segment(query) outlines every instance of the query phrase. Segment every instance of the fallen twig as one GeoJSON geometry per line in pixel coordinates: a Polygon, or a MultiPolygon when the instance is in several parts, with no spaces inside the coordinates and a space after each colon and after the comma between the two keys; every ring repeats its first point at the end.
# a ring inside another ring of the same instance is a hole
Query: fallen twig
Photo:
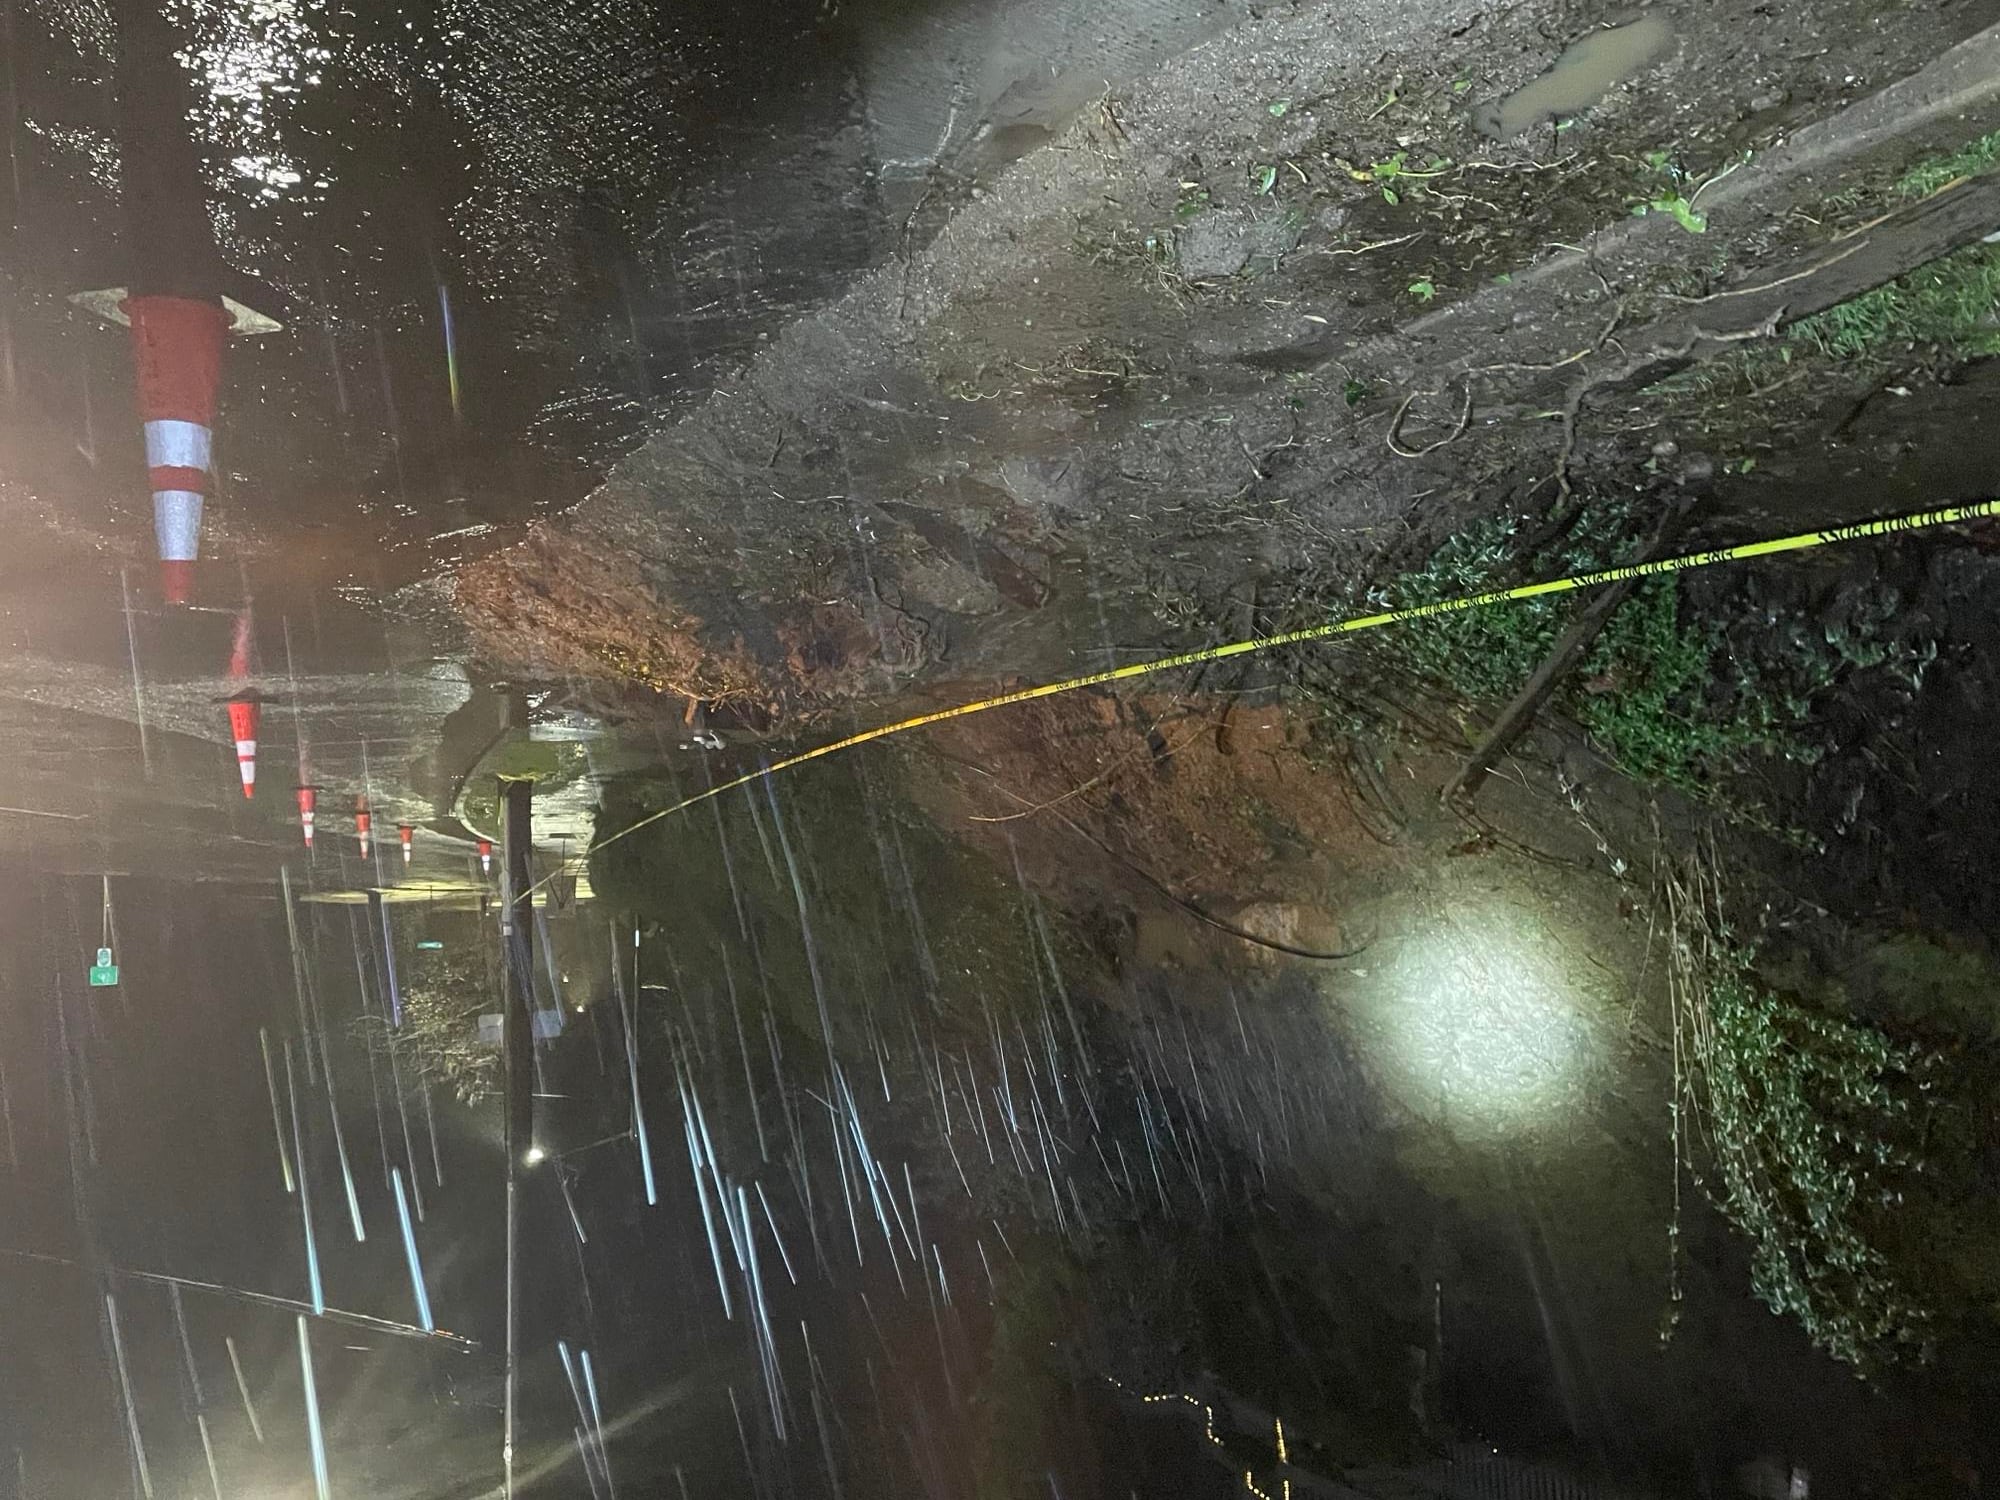
{"type": "Polygon", "coordinates": [[[1358,256],[1378,250],[1405,244],[1422,237],[1425,231],[1420,230],[1392,239],[1375,242],[1357,247],[1328,249],[1322,248],[1311,253],[1329,256],[1358,256]]]}
{"type": "MultiPolygon", "coordinates": [[[[1565,676],[1581,658],[1636,587],[1638,579],[1623,579],[1601,589],[1563,634],[1444,788],[1440,798],[1445,805],[1475,795],[1494,765],[1526,729],[1565,676]]],[[[1685,499],[1665,515],[1638,560],[1647,562],[1659,556],[1685,524],[1689,504],[1685,499]]]]}

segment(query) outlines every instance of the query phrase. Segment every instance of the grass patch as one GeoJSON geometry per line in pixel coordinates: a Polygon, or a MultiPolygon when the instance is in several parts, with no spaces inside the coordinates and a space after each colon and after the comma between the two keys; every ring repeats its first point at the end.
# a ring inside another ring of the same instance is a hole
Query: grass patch
{"type": "Polygon", "coordinates": [[[1949,184],[2000,165],[2000,130],[1972,142],[1955,152],[1920,162],[1898,179],[1892,191],[1893,195],[1908,200],[1921,200],[1949,184]]]}
{"type": "Polygon", "coordinates": [[[1851,1364],[1867,1369],[1886,1351],[1921,1346],[1926,1318],[1907,1298],[1867,1223],[1872,1210],[1896,1201],[1887,1181],[1917,1167],[1912,1105],[1920,1066],[1919,1052],[1874,1030],[1784,1002],[1756,980],[1747,954],[1733,950],[1708,986],[1702,1105],[1716,1162],[1710,1196],[1752,1245],[1752,1292],[1776,1313],[1796,1317],[1817,1346],[1851,1364]]]}
{"type": "Polygon", "coordinates": [[[1207,211],[1214,206],[1212,197],[1206,186],[1198,181],[1184,180],[1179,183],[1179,190],[1173,212],[1174,219],[1179,222],[1185,222],[1207,211]]]}
{"type": "Polygon", "coordinates": [[[1858,359],[1902,345],[1938,345],[1967,358],[2000,354],[2000,324],[1994,320],[2000,305],[2000,246],[1978,244],[1960,250],[1881,287],[1796,323],[1789,331],[1789,338],[1836,359],[1858,359]]]}
{"type": "MultiPolygon", "coordinates": [[[[449,1090],[465,1106],[475,1106],[499,1095],[499,1053],[478,1041],[478,1016],[496,1007],[494,981],[480,949],[472,943],[455,944],[439,952],[417,950],[414,936],[407,927],[399,935],[395,962],[400,975],[401,1020],[392,1037],[399,1066],[449,1090]]],[[[371,1011],[357,1018],[354,1026],[371,1049],[387,1060],[392,1039],[387,1017],[371,1011]]]]}
{"type": "MultiPolygon", "coordinates": [[[[1897,280],[1795,324],[1788,337],[1834,359],[1856,359],[1901,345],[1938,345],[1966,358],[2000,354],[2000,246],[1980,244],[1963,248],[1897,280]]],[[[2000,131],[1978,138],[1956,151],[1919,162],[1895,181],[1886,195],[1891,202],[1917,202],[1962,179],[2000,167],[2000,131]]]]}
{"type": "Polygon", "coordinates": [[[1786,991],[1807,997],[1821,1009],[1869,1019],[1907,1033],[1935,1037],[1950,1046],[1987,1046],[2000,1041],[2000,968],[1985,951],[1911,930],[1883,934],[1843,933],[1844,943],[1829,957],[1815,961],[1803,948],[1788,952],[1781,963],[1766,955],[1761,969],[1786,991]]]}
{"type": "Polygon", "coordinates": [[[1859,978],[1866,984],[1871,1003],[1907,1025],[1939,1028],[1952,1035],[1986,1041],[2000,1040],[2000,973],[1985,955],[1934,941],[1912,931],[1886,937],[1865,959],[1859,978]]]}
{"type": "MultiPolygon", "coordinates": [[[[1794,732],[1807,707],[1793,686],[1729,650],[1720,623],[1688,618],[1673,578],[1648,580],[1614,616],[1561,694],[1562,706],[1629,775],[1699,793],[1753,755],[1787,754],[1806,759],[1811,750],[1794,732]]],[[[1409,622],[1384,644],[1410,672],[1472,701],[1497,702],[1511,696],[1552,649],[1576,607],[1573,600],[1534,599],[1409,622]]],[[[1506,586],[1517,578],[1560,576],[1629,560],[1630,547],[1617,539],[1628,518],[1609,510],[1584,516],[1563,545],[1525,553],[1511,518],[1485,521],[1449,539],[1422,569],[1403,575],[1379,595],[1384,606],[1398,607],[1506,586]]]]}
{"type": "MultiPolygon", "coordinates": [[[[1712,402],[1746,387],[1753,396],[1763,387],[1788,378],[1789,367],[1804,354],[1847,362],[1885,361],[1909,349],[1930,347],[1961,359],[2000,356],[2000,246],[1975,243],[1880,287],[1789,326],[1779,343],[1739,351],[1671,378],[1661,388],[1712,402]]],[[[1877,213],[1923,199],[1962,179],[2000,166],[2000,132],[1993,132],[1950,153],[1918,162],[1882,190],[1851,189],[1828,198],[1829,207],[1877,213]]]]}

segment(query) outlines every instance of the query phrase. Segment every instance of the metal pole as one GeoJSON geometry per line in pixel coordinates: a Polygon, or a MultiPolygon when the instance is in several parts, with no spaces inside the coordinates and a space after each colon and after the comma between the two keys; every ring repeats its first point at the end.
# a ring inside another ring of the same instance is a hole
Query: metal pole
{"type": "Polygon", "coordinates": [[[514,1496],[518,1403],[521,1262],[519,1240],[521,1174],[533,1140],[533,1045],[531,1009],[533,904],[532,897],[532,781],[501,778],[497,786],[503,811],[503,883],[501,917],[504,996],[502,1045],[504,1078],[506,1177],[506,1273],[505,1388],[503,1451],[504,1493],[509,1500],[514,1496]]]}
{"type": "Polygon", "coordinates": [[[149,781],[153,778],[144,694],[136,651],[136,641],[127,570],[121,566],[119,571],[123,612],[128,642],[128,654],[131,670],[138,732],[145,778],[149,781]]]}

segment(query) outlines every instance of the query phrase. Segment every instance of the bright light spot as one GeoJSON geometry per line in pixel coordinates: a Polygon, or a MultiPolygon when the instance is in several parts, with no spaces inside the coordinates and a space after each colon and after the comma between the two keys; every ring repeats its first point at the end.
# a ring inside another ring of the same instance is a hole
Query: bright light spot
{"type": "Polygon", "coordinates": [[[231,163],[238,176],[275,188],[294,187],[304,179],[302,173],[285,159],[270,154],[236,156],[231,163]]]}
{"type": "Polygon", "coordinates": [[[1433,892],[1385,918],[1394,930],[1384,932],[1349,1012],[1368,1063],[1397,1103],[1467,1139],[1492,1139],[1524,1133],[1589,1113],[1588,1077],[1597,1062],[1590,1015],[1602,1002],[1586,952],[1587,935],[1566,930],[1530,895],[1460,888],[1433,892]]]}
{"type": "Polygon", "coordinates": [[[534,1166],[545,1160],[546,1154],[543,1148],[538,1145],[533,1145],[528,1148],[524,1155],[524,1163],[528,1166],[534,1166]]]}

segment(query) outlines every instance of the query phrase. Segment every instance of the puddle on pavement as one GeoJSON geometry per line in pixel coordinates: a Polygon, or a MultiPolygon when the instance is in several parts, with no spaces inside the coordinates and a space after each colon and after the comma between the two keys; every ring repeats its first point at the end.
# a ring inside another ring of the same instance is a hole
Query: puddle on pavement
{"type": "Polygon", "coordinates": [[[1675,38],[1667,19],[1656,14],[1616,28],[1594,32],[1569,46],[1549,69],[1525,87],[1476,109],[1472,121],[1481,134],[1507,140],[1542,120],[1574,114],[1597,102],[1613,87],[1664,55],[1675,38]]]}

